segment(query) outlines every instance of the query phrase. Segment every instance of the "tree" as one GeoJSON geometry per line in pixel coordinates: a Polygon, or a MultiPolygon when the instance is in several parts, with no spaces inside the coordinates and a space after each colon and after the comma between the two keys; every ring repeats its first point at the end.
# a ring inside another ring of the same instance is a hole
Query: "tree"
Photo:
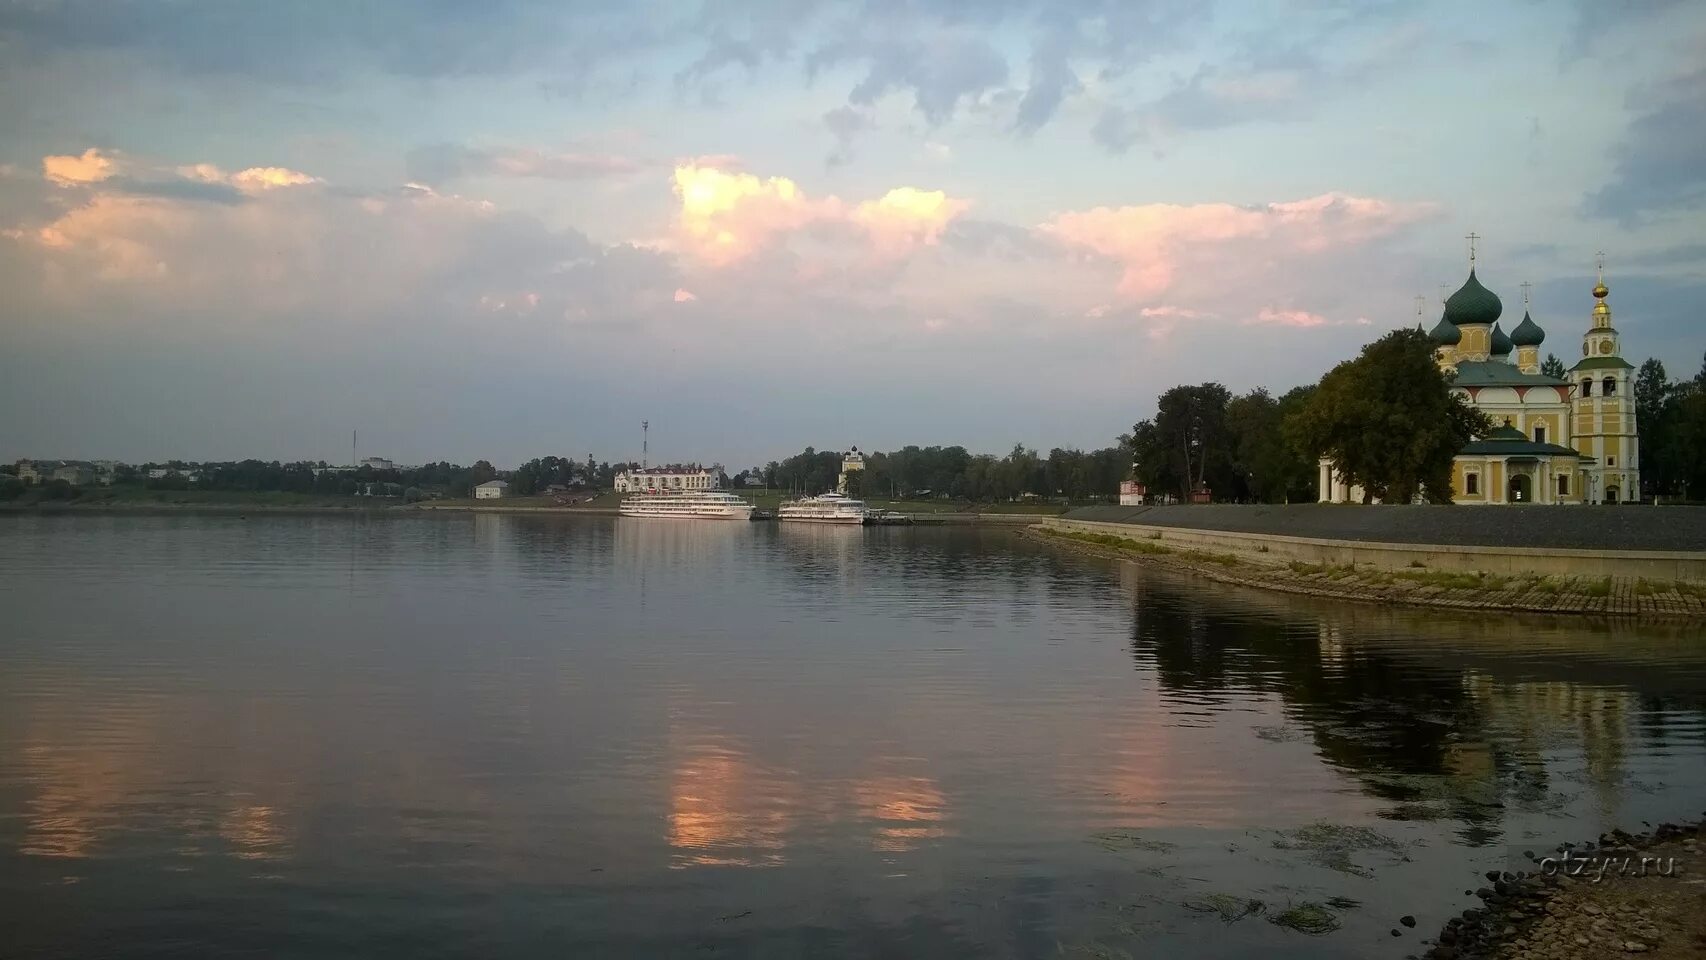
{"type": "Polygon", "coordinates": [[[1465,443],[1492,430],[1491,420],[1451,391],[1449,382],[1436,363],[1433,342],[1416,330],[1397,330],[1364,347],[1358,358],[1339,364],[1325,375],[1310,398],[1285,422],[1284,431],[1303,457],[1328,457],[1348,484],[1363,486],[1365,504],[1375,499],[1406,504],[1420,491],[1433,502],[1450,503],[1452,462],[1465,443]]]}
{"type": "Polygon", "coordinates": [[[1558,379],[1565,379],[1567,370],[1561,360],[1554,355],[1549,353],[1541,365],[1541,374],[1558,379]]]}
{"type": "Polygon", "coordinates": [[[1226,407],[1232,395],[1219,383],[1206,383],[1195,386],[1177,386],[1159,395],[1155,420],[1138,424],[1133,431],[1133,443],[1139,464],[1155,459],[1161,462],[1144,468],[1156,479],[1157,485],[1176,488],[1183,498],[1188,498],[1191,491],[1204,484],[1223,495],[1231,495],[1232,456],[1226,422],[1226,407]]]}
{"type": "Polygon", "coordinates": [[[1261,387],[1227,403],[1226,420],[1230,437],[1238,499],[1272,503],[1296,500],[1307,502],[1315,499],[1316,461],[1303,457],[1282,435],[1282,425],[1285,418],[1300,407],[1314,387],[1298,387],[1277,400],[1261,387]]]}

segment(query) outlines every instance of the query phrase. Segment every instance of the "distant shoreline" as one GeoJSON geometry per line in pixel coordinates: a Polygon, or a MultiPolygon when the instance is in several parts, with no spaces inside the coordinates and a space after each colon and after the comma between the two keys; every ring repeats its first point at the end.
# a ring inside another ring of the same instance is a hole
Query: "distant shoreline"
{"type": "MultiPolygon", "coordinates": [[[[36,502],[25,504],[0,504],[0,515],[28,516],[151,515],[185,516],[190,515],[345,515],[482,514],[611,517],[619,516],[619,507],[607,505],[569,506],[495,502],[489,503],[425,501],[411,504],[358,502],[363,498],[351,498],[351,503],[281,503],[230,501],[105,500],[36,502]]],[[[915,514],[919,525],[970,525],[1023,526],[1036,522],[1038,515],[1029,513],[989,513],[969,511],[945,511],[915,514]]]]}

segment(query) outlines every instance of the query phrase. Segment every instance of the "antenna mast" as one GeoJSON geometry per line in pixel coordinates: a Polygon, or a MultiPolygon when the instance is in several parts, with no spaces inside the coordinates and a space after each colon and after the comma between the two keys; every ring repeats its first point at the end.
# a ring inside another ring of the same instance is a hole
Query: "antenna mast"
{"type": "Polygon", "coordinates": [[[649,421],[643,419],[642,424],[643,438],[642,447],[642,472],[649,467],[649,421]]]}

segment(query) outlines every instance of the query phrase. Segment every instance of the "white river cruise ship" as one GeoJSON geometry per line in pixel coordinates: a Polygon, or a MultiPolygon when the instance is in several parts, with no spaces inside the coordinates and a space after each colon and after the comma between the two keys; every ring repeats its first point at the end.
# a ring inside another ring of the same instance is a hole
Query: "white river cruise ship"
{"type": "Polygon", "coordinates": [[[864,502],[833,493],[828,493],[815,497],[809,497],[783,504],[777,509],[777,520],[825,523],[862,524],[867,521],[868,512],[864,502]]]}
{"type": "Polygon", "coordinates": [[[741,520],[750,520],[755,506],[732,493],[702,491],[674,493],[636,493],[623,497],[618,511],[622,516],[641,517],[697,518],[741,520]]]}

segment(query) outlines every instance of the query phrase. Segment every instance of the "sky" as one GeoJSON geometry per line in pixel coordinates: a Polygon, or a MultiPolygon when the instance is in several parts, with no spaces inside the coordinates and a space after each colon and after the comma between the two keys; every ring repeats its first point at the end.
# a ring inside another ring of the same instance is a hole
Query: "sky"
{"type": "Polygon", "coordinates": [[[1306,384],[1389,329],[1437,321],[1441,297],[1464,281],[1474,231],[1479,278],[1503,298],[1510,329],[1528,288],[1547,350],[1571,363],[1589,321],[1596,254],[1603,250],[1616,325],[1632,361],[1659,356],[1675,376],[1698,370],[1706,336],[1706,7],[1680,0],[1168,2],[1141,0],[729,0],[615,4],[534,0],[293,0],[8,0],[0,15],[0,458],[348,460],[355,430],[364,456],[511,466],[541,455],[637,460],[646,419],[652,461],[721,462],[732,471],[802,450],[960,444],[979,452],[1111,445],[1173,384],[1217,380],[1235,391],[1306,384]]]}

